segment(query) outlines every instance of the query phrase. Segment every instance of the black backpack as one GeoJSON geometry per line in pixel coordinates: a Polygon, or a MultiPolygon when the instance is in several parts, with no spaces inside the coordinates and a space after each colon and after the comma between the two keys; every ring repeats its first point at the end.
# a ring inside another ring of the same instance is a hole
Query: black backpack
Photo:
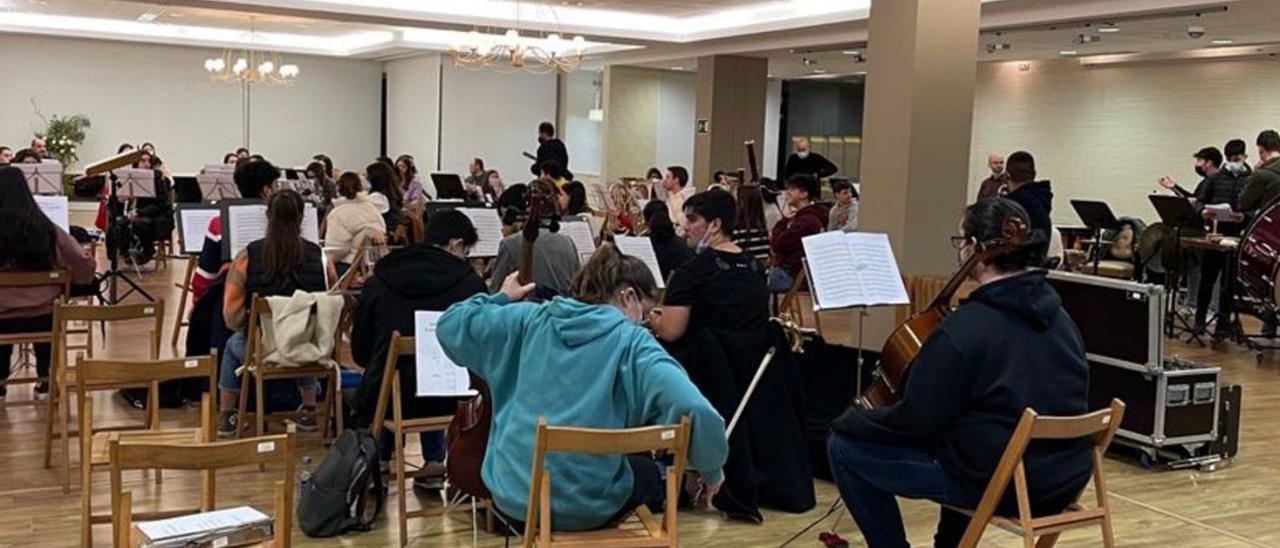
{"type": "Polygon", "coordinates": [[[350,531],[369,531],[382,510],[386,493],[382,478],[377,443],[367,430],[347,429],[335,441],[309,479],[303,483],[298,501],[297,516],[300,529],[309,537],[331,537],[350,531]],[[367,511],[372,501],[372,512],[367,511]]]}

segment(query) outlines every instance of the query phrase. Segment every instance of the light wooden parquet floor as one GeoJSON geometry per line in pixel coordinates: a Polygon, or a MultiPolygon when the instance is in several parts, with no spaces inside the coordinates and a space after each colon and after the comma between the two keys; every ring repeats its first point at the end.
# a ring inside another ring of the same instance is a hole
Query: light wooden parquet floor
{"type": "MultiPolygon", "coordinates": [[[[1170,352],[1188,359],[1222,365],[1224,381],[1244,385],[1241,454],[1233,464],[1210,474],[1196,471],[1151,472],[1126,461],[1108,459],[1107,466],[1113,497],[1117,538],[1121,546],[1164,546],[1225,547],[1280,546],[1280,514],[1274,510],[1280,485],[1280,430],[1273,426],[1280,421],[1280,358],[1257,366],[1252,355],[1239,348],[1216,351],[1171,342],[1170,352]]],[[[57,472],[42,468],[43,407],[0,407],[0,546],[74,546],[79,540],[79,492],[62,495],[57,472]]],[[[836,496],[833,484],[817,482],[818,506],[803,516],[768,512],[763,526],[728,522],[709,510],[684,512],[679,519],[684,546],[776,546],[824,513],[836,496]]],[[[184,507],[199,499],[196,476],[169,471],[159,486],[139,475],[125,475],[139,509],[184,507]]],[[[227,471],[219,475],[219,505],[252,504],[267,511],[271,508],[271,484],[256,469],[227,471]]],[[[473,544],[468,512],[448,518],[419,519],[409,523],[412,546],[468,546],[473,544]]],[[[391,546],[397,543],[394,521],[385,515],[374,531],[331,539],[309,539],[295,531],[296,546],[391,546]]],[[[902,502],[911,540],[917,545],[930,545],[937,506],[914,501],[902,502]]],[[[138,357],[143,352],[139,334],[122,329],[108,332],[105,355],[138,357]]],[[[118,397],[97,398],[95,415],[108,423],[137,417],[118,397]]],[[[145,275],[143,285],[170,301],[178,296],[170,281],[182,273],[177,268],[145,275]]],[[[1065,533],[1059,545],[1064,547],[1099,546],[1097,534],[1089,530],[1065,533]]],[[[95,474],[94,503],[99,512],[109,507],[107,476],[101,472],[95,474]]],[[[824,314],[824,327],[840,341],[850,326],[846,318],[824,314]]],[[[984,546],[1019,547],[1019,540],[999,530],[988,531],[984,546]]],[[[164,421],[190,425],[196,421],[193,409],[165,411],[164,421]]],[[[846,514],[837,528],[855,546],[862,545],[846,514]]],[[[481,532],[477,546],[503,546],[503,538],[481,532]]],[[[317,459],[323,450],[315,438],[307,438],[302,449],[317,459]]],[[[794,546],[818,546],[815,529],[798,540],[794,546]]],[[[99,545],[108,545],[109,526],[98,526],[94,533],[99,545]]],[[[10,401],[30,398],[29,387],[10,389],[10,401]]],[[[168,314],[176,314],[176,306],[167,306],[168,314]]],[[[424,497],[419,503],[439,504],[424,497]]],[[[834,519],[827,519],[820,527],[828,527],[834,519]]]]}

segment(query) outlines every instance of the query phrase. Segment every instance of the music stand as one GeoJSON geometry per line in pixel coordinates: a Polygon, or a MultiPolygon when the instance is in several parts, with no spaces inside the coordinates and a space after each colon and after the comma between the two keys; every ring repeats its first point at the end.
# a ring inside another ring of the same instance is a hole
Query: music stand
{"type": "MultiPolygon", "coordinates": [[[[1183,229],[1198,231],[1204,231],[1204,222],[1188,199],[1174,195],[1153,194],[1148,197],[1165,225],[1174,227],[1177,262],[1176,268],[1166,268],[1167,293],[1169,296],[1167,313],[1174,319],[1166,323],[1167,336],[1172,337],[1177,327],[1177,320],[1181,319],[1177,312],[1177,299],[1180,282],[1180,272],[1185,266],[1181,237],[1183,229]]],[[[1199,338],[1193,326],[1188,325],[1184,318],[1182,329],[1190,333],[1192,338],[1199,342],[1199,338]]],[[[1188,287],[1188,295],[1192,291],[1188,287]]]]}
{"type": "MultiPolygon", "coordinates": [[[[121,221],[115,213],[120,203],[120,183],[114,170],[134,165],[143,154],[141,149],[125,152],[86,166],[85,177],[103,175],[109,190],[108,198],[106,235],[108,244],[112,244],[110,239],[115,232],[115,226],[121,221]]],[[[119,304],[132,293],[136,292],[148,301],[156,300],[118,268],[118,254],[112,245],[108,245],[109,269],[99,275],[97,282],[99,287],[98,296],[99,301],[112,305],[119,304]],[[124,280],[131,288],[123,295],[118,294],[118,280],[124,280]],[[107,287],[105,296],[102,288],[103,284],[107,287]]],[[[154,173],[152,179],[152,196],[154,196],[154,173]]]]}
{"type": "Polygon", "coordinates": [[[201,193],[202,201],[207,202],[241,198],[240,192],[234,181],[232,171],[207,171],[196,176],[196,181],[201,193]]]}
{"type": "Polygon", "coordinates": [[[143,198],[156,198],[155,173],[152,169],[143,169],[123,168],[112,171],[113,177],[118,181],[117,198],[124,200],[143,198]]]}
{"type": "Polygon", "coordinates": [[[1093,274],[1097,276],[1104,243],[1102,236],[1103,230],[1116,230],[1120,229],[1120,223],[1105,202],[1089,200],[1071,200],[1070,202],[1073,208],[1086,227],[1093,231],[1096,247],[1093,260],[1093,274]]]}
{"type": "Polygon", "coordinates": [[[47,160],[39,163],[29,163],[11,164],[22,172],[29,189],[33,195],[63,195],[63,182],[64,165],[53,160],[47,160]]]}
{"type": "Polygon", "coordinates": [[[431,173],[430,177],[437,191],[436,199],[466,199],[466,192],[463,186],[463,182],[459,175],[451,173],[431,173]]]}

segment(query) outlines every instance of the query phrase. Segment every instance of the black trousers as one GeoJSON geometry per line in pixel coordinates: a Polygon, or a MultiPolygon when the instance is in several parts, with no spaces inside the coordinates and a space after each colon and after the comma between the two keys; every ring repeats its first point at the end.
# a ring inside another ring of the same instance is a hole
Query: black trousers
{"type": "MultiPolygon", "coordinates": [[[[1202,255],[1200,279],[1197,291],[1197,301],[1194,326],[1200,327],[1204,326],[1207,320],[1209,306],[1212,301],[1214,286],[1225,271],[1230,254],[1218,252],[1206,252],[1202,255]]],[[[1225,324],[1231,308],[1232,280],[1221,279],[1222,290],[1219,300],[1219,321],[1215,331],[1222,332],[1226,329],[1225,324]]]]}
{"type": "MultiPolygon", "coordinates": [[[[53,319],[51,314],[25,318],[0,319],[0,333],[7,334],[51,331],[53,323],[53,319]]],[[[47,377],[49,373],[52,354],[52,348],[50,343],[37,343],[33,345],[36,358],[36,367],[38,376],[47,377]]],[[[11,372],[13,345],[0,345],[0,378],[8,378],[11,372]]]]}
{"type": "MultiPolygon", "coordinates": [[[[626,455],[626,459],[632,471],[634,482],[632,492],[619,511],[607,520],[605,524],[614,524],[622,521],[627,518],[630,513],[641,505],[647,505],[651,508],[662,504],[665,500],[665,492],[666,486],[659,469],[660,463],[645,455],[626,455]]],[[[494,507],[502,516],[512,531],[525,531],[525,523],[519,519],[514,518],[506,512],[494,507]]]]}

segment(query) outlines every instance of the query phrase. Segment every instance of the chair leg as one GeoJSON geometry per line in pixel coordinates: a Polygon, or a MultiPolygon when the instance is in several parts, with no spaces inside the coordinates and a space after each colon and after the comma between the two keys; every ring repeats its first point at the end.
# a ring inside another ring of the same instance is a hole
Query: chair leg
{"type": "Polygon", "coordinates": [[[254,437],[258,437],[262,436],[265,430],[265,395],[264,380],[261,374],[253,374],[255,399],[255,424],[254,437]]]}
{"type": "Polygon", "coordinates": [[[400,547],[408,545],[407,526],[407,514],[405,475],[404,442],[404,434],[397,429],[392,432],[394,439],[396,483],[398,511],[398,521],[400,540],[400,547]]]}
{"type": "Polygon", "coordinates": [[[335,418],[334,422],[335,426],[335,439],[342,434],[344,427],[344,414],[341,381],[341,375],[339,370],[334,369],[334,389],[332,393],[334,400],[335,418]]]}
{"type": "MultiPolygon", "coordinates": [[[[91,489],[92,473],[91,451],[92,441],[92,412],[86,404],[86,412],[79,417],[79,428],[81,435],[79,440],[80,454],[81,514],[81,532],[82,546],[87,547],[93,546],[92,535],[92,493],[91,489]],[[87,438],[85,432],[89,432],[87,438]]],[[[86,403],[91,405],[91,401],[86,403]]]]}
{"type": "Polygon", "coordinates": [[[1042,536],[1036,543],[1036,548],[1054,548],[1058,539],[1061,533],[1053,533],[1042,536]]]}
{"type": "Polygon", "coordinates": [[[236,431],[234,437],[238,439],[241,438],[244,430],[244,422],[246,419],[248,390],[250,390],[249,381],[249,373],[247,369],[241,373],[236,421],[236,431]]]}
{"type": "Polygon", "coordinates": [[[52,449],[54,433],[54,425],[58,408],[57,402],[60,396],[58,386],[56,382],[50,382],[50,391],[48,399],[46,401],[46,421],[44,455],[44,467],[49,470],[52,466],[52,449]]]}
{"type": "MultiPolygon", "coordinates": [[[[62,475],[63,493],[70,494],[70,454],[69,425],[70,417],[69,400],[70,394],[64,390],[63,397],[59,400],[60,416],[58,422],[61,447],[62,467],[63,471],[62,475]]],[[[84,435],[83,431],[79,435],[84,435]]],[[[83,397],[82,394],[77,397],[83,397]]]]}

